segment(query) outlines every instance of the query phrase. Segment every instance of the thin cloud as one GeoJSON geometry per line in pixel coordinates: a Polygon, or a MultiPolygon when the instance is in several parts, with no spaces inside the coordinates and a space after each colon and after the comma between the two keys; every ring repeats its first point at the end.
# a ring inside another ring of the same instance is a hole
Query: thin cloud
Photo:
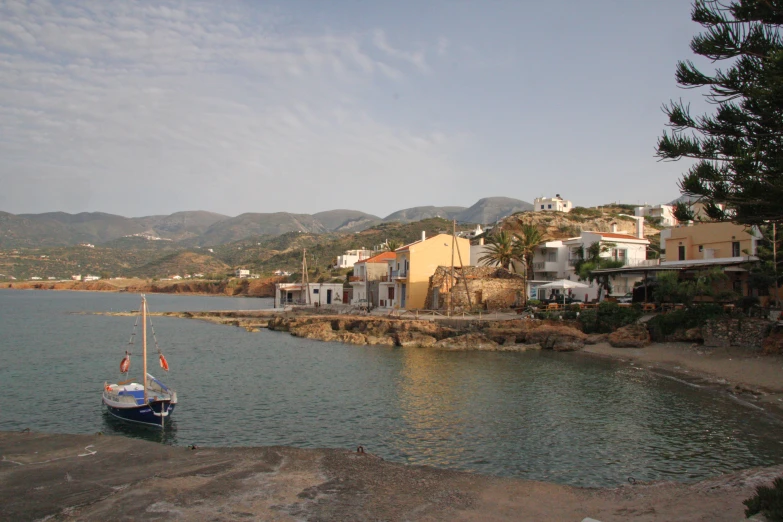
{"type": "Polygon", "coordinates": [[[0,137],[2,210],[16,212],[101,210],[131,215],[171,212],[185,208],[201,208],[234,215],[248,211],[318,211],[334,207],[374,208],[363,198],[349,196],[373,188],[386,194],[390,211],[415,182],[436,186],[455,172],[450,153],[464,145],[464,137],[437,128],[413,129],[385,123],[364,100],[385,82],[395,83],[429,70],[424,53],[391,47],[382,31],[370,39],[360,33],[318,34],[289,30],[282,16],[242,5],[189,2],[158,5],[90,0],[69,3],[35,0],[29,3],[10,1],[0,4],[0,137]],[[337,193],[340,205],[323,195],[337,193]],[[30,180],[35,180],[36,193],[32,196],[30,180]]]}

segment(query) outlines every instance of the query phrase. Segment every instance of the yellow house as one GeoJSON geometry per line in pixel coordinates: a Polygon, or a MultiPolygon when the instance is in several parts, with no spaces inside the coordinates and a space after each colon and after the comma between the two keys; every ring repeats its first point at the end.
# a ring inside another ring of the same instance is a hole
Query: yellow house
{"type": "Polygon", "coordinates": [[[709,222],[677,227],[662,231],[661,236],[662,244],[665,240],[665,258],[666,262],[677,261],[703,260],[747,257],[749,255],[755,255],[757,238],[750,233],[746,227],[728,222],[709,222]]]}
{"type": "Polygon", "coordinates": [[[439,266],[451,266],[453,258],[454,266],[461,267],[460,257],[467,267],[470,261],[470,243],[468,239],[462,238],[457,238],[455,244],[452,236],[448,234],[439,234],[428,239],[422,232],[422,239],[413,243],[403,246],[395,251],[396,259],[391,275],[395,283],[395,291],[400,308],[409,309],[420,309],[424,307],[429,284],[429,279],[439,266]]]}

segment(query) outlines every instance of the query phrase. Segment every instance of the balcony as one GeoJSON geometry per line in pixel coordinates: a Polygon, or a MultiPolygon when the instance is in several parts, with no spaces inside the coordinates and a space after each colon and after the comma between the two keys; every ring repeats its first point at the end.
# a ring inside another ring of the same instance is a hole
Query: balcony
{"type": "Polygon", "coordinates": [[[391,279],[394,280],[400,280],[407,279],[408,275],[408,274],[407,270],[392,270],[391,273],[391,279]]]}
{"type": "Polygon", "coordinates": [[[534,272],[555,272],[555,273],[560,271],[560,264],[556,261],[548,261],[544,262],[537,262],[533,264],[533,268],[534,272]]]}
{"type": "Polygon", "coordinates": [[[349,283],[353,284],[356,283],[362,283],[364,282],[364,278],[361,276],[350,276],[349,279],[349,283]]]}

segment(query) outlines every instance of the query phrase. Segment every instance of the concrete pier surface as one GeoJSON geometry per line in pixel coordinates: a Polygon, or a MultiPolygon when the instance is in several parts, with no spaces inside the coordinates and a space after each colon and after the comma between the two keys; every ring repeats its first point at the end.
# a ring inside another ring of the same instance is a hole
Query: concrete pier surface
{"type": "Polygon", "coordinates": [[[369,453],[332,449],[301,449],[284,447],[229,448],[174,447],[140,440],[109,436],[0,432],[0,520],[177,520],[200,521],[228,520],[313,521],[385,520],[438,521],[580,521],[587,517],[602,521],[738,521],[744,519],[742,501],[753,494],[755,487],[783,474],[783,466],[750,469],[693,484],[663,483],[627,485],[609,489],[592,489],[391,463],[369,453]]]}

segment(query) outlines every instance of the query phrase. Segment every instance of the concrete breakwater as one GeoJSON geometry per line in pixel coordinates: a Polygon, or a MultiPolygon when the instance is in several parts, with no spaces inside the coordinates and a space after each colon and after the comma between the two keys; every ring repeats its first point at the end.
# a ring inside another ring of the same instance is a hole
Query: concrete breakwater
{"type": "Polygon", "coordinates": [[[690,484],[667,482],[626,484],[615,488],[594,489],[386,462],[371,454],[372,448],[326,449],[302,449],[285,447],[213,448],[168,446],[124,437],[0,432],[0,520],[78,519],[83,520],[373,520],[490,521],[521,520],[576,521],[589,517],[603,522],[634,519],[676,521],[696,520],[735,521],[743,519],[743,500],[751,496],[757,486],[769,483],[783,472],[783,466],[750,469],[690,484]]]}

